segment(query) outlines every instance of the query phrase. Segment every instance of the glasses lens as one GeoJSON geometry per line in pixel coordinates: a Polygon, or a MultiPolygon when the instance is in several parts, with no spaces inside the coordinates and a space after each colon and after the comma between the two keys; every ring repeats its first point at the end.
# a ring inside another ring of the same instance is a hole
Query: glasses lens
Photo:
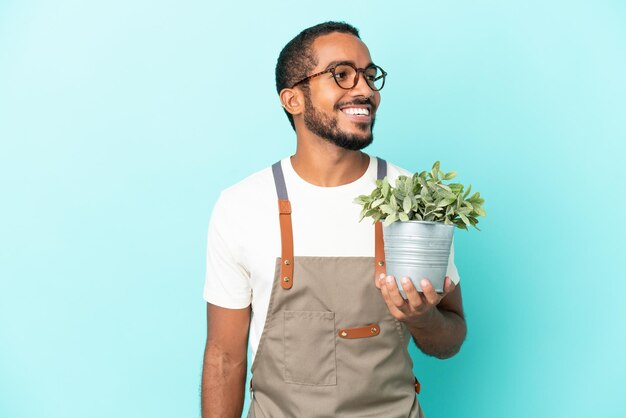
{"type": "Polygon", "coordinates": [[[354,81],[356,72],[354,68],[348,65],[338,65],[335,69],[334,73],[334,77],[338,85],[342,88],[346,89],[350,89],[354,87],[354,81]]]}
{"type": "Polygon", "coordinates": [[[366,71],[364,73],[367,83],[374,90],[380,90],[384,87],[385,79],[386,74],[380,67],[376,66],[371,66],[364,70],[366,71]]]}

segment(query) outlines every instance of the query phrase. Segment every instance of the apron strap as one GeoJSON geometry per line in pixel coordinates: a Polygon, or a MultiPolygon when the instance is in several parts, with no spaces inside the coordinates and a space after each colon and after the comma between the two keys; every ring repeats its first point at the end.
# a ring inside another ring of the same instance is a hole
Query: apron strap
{"type": "Polygon", "coordinates": [[[284,289],[291,289],[293,282],[293,236],[291,214],[291,209],[281,164],[281,160],[272,165],[272,170],[278,198],[279,218],[281,237],[281,270],[280,274],[281,286],[284,289]]]}
{"type": "MultiPolygon", "coordinates": [[[[281,271],[280,276],[282,289],[290,289],[293,285],[293,270],[294,266],[293,235],[291,215],[291,207],[284,178],[281,161],[279,161],[272,165],[272,170],[278,199],[279,215],[279,221],[281,233],[281,271]]],[[[386,272],[383,235],[381,222],[377,222],[375,226],[375,278],[386,272]]],[[[387,174],[387,164],[385,160],[377,157],[377,179],[383,179],[387,174]]]]}
{"type": "Polygon", "coordinates": [[[377,158],[378,163],[377,170],[377,179],[383,180],[382,179],[387,176],[387,164],[385,160],[378,157],[377,158]]]}
{"type": "MultiPolygon", "coordinates": [[[[383,229],[382,222],[378,221],[375,225],[375,279],[376,281],[381,274],[386,274],[386,264],[384,248],[383,229]]],[[[387,174],[387,164],[385,160],[378,158],[378,162],[377,179],[382,180],[387,174]]]]}
{"type": "Polygon", "coordinates": [[[272,169],[277,195],[279,200],[288,200],[288,195],[281,163],[280,160],[272,165],[272,169]]]}

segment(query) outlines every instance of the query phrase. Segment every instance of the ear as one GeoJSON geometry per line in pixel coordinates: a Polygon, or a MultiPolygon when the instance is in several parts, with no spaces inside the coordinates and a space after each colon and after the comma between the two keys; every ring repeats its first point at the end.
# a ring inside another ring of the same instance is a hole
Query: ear
{"type": "Polygon", "coordinates": [[[281,90],[279,95],[281,103],[285,110],[294,116],[303,113],[304,109],[304,98],[301,90],[297,89],[286,89],[281,90]]]}

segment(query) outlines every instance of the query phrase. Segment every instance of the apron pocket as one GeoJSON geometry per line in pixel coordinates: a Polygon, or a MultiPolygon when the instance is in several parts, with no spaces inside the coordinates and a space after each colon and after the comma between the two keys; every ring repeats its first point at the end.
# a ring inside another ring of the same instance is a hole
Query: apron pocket
{"type": "Polygon", "coordinates": [[[299,311],[284,311],[284,378],[286,383],[327,386],[337,384],[336,373],[336,361],[335,348],[336,344],[335,331],[335,312],[299,311]]]}

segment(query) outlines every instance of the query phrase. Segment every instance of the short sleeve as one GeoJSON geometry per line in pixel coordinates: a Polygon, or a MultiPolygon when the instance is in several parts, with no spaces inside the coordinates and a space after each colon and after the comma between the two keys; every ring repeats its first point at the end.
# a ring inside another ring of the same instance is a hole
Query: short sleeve
{"type": "Polygon", "coordinates": [[[460,280],[459,274],[454,261],[454,243],[452,243],[451,246],[450,256],[449,257],[447,271],[446,275],[450,278],[453,283],[457,284],[461,281],[460,280]]]}
{"type": "Polygon", "coordinates": [[[251,290],[249,274],[242,262],[241,251],[237,241],[242,235],[237,232],[233,211],[235,206],[229,203],[227,197],[222,193],[214,207],[209,224],[208,231],[205,284],[204,289],[204,298],[207,302],[221,307],[233,309],[242,309],[251,304],[251,290]]]}

